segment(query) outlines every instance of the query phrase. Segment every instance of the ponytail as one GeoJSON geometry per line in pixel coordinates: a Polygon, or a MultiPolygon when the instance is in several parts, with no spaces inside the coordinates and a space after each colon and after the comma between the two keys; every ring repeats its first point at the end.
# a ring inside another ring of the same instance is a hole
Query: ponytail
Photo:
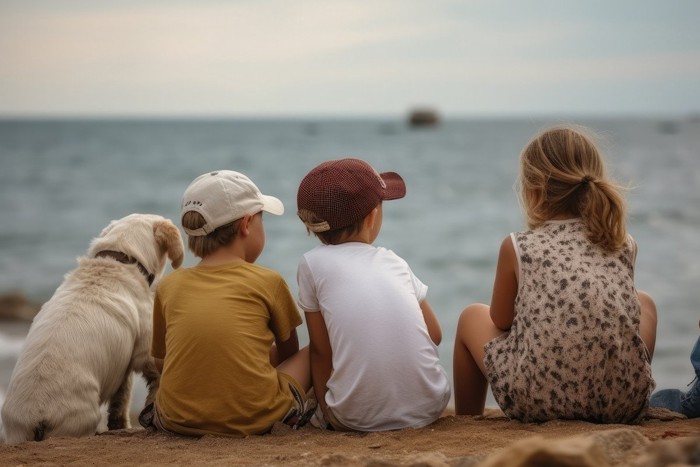
{"type": "Polygon", "coordinates": [[[525,209],[529,228],[539,227],[545,222],[560,215],[580,216],[587,227],[589,240],[607,251],[614,252],[623,247],[627,236],[625,224],[625,206],[621,188],[606,178],[603,160],[597,148],[583,130],[566,127],[555,127],[539,134],[526,146],[521,155],[520,192],[521,203],[525,209]]]}
{"type": "Polygon", "coordinates": [[[589,240],[594,243],[611,252],[617,251],[623,247],[626,241],[627,235],[625,223],[626,211],[623,198],[620,189],[609,181],[592,179],[587,185],[587,192],[581,201],[580,208],[580,213],[587,228],[589,240]]]}

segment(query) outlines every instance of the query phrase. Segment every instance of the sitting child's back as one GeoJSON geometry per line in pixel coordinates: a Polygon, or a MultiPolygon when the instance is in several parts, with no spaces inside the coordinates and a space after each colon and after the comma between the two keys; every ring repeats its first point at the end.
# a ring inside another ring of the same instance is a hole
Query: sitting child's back
{"type": "Polygon", "coordinates": [[[155,304],[156,323],[167,323],[163,350],[156,347],[157,355],[167,354],[157,401],[167,429],[193,435],[210,433],[247,435],[265,432],[276,421],[282,420],[294,401],[285,375],[278,372],[269,359],[270,349],[276,338],[273,328],[284,340],[299,323],[294,303],[280,273],[242,261],[212,266],[199,265],[172,273],[161,282],[155,304]]]}
{"type": "Polygon", "coordinates": [[[599,422],[637,421],[646,403],[652,382],[646,347],[639,334],[640,302],[633,281],[636,246],[631,238],[620,251],[607,252],[588,241],[586,225],[581,219],[549,221],[537,229],[513,234],[512,238],[519,264],[519,291],[515,306],[515,315],[509,335],[490,341],[485,347],[485,364],[494,396],[506,414],[513,418],[529,421],[542,421],[554,419],[588,419],[599,422]]]}
{"type": "Polygon", "coordinates": [[[379,174],[366,162],[354,158],[324,162],[312,170],[301,183],[297,198],[299,216],[309,231],[314,233],[324,244],[304,254],[298,269],[299,303],[305,312],[310,340],[310,351],[313,386],[323,415],[335,430],[374,431],[425,426],[439,417],[449,401],[450,388],[444,369],[440,366],[437,347],[441,339],[441,330],[436,317],[426,298],[427,288],[413,273],[407,263],[391,251],[373,246],[382,225],[382,201],[402,198],[405,194],[405,184],[399,175],[391,172],[379,174]]]}
{"type": "Polygon", "coordinates": [[[414,276],[406,262],[391,251],[363,243],[352,242],[336,245],[322,245],[306,253],[299,266],[299,279],[301,286],[300,305],[305,310],[321,310],[333,348],[333,372],[327,383],[326,402],[346,426],[359,430],[387,430],[427,425],[440,416],[450,395],[447,379],[440,365],[436,346],[430,338],[419,304],[426,298],[427,287],[414,276]]]}
{"type": "Polygon", "coordinates": [[[296,327],[301,324],[301,317],[286,283],[278,272],[254,264],[265,246],[263,211],[280,216],[285,210],[280,200],[262,193],[249,178],[238,172],[223,170],[200,175],[187,187],[182,199],[182,225],[188,237],[188,248],[201,260],[196,266],[175,272],[160,282],[154,302],[152,354],[161,370],[162,376],[155,403],[141,414],[140,420],[144,426],[186,435],[212,434],[234,436],[268,433],[274,423],[280,421],[296,428],[304,424],[314,409],[305,396],[311,384],[308,349],[299,349],[296,327]]]}

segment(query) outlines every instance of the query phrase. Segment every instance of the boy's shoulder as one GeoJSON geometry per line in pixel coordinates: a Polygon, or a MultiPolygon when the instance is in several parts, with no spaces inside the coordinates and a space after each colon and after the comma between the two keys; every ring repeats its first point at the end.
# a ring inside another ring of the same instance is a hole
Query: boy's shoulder
{"type": "Polygon", "coordinates": [[[157,286],[157,293],[160,295],[169,293],[168,291],[180,289],[186,283],[190,282],[190,272],[192,268],[186,267],[182,267],[172,271],[161,278],[157,286]]]}
{"type": "Polygon", "coordinates": [[[389,263],[398,263],[408,266],[407,262],[393,251],[384,247],[363,243],[353,242],[333,245],[320,245],[308,251],[303,255],[305,260],[313,262],[329,260],[336,262],[345,260],[346,258],[355,264],[364,263],[372,264],[389,263]]]}
{"type": "Polygon", "coordinates": [[[280,272],[274,269],[254,263],[247,263],[243,266],[248,269],[252,274],[272,279],[283,278],[280,272]]]}
{"type": "MultiPolygon", "coordinates": [[[[185,268],[181,268],[173,271],[161,279],[158,288],[180,287],[188,282],[197,280],[206,277],[206,274],[224,274],[232,267],[231,265],[222,265],[222,266],[200,269],[196,266],[185,268]],[[206,271],[205,274],[200,275],[201,271],[206,271]]],[[[244,263],[233,266],[240,271],[252,278],[258,278],[263,280],[272,281],[283,280],[281,273],[273,269],[253,263],[244,263]]]]}
{"type": "Polygon", "coordinates": [[[188,273],[186,272],[192,268],[181,267],[181,268],[176,269],[165,275],[160,279],[159,286],[160,287],[166,286],[172,283],[176,283],[180,281],[188,273]]]}

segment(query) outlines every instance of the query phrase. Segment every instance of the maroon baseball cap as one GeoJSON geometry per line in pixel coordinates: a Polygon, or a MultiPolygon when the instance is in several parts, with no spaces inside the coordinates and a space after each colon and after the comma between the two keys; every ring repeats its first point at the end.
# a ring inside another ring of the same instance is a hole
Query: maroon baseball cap
{"type": "Polygon", "coordinates": [[[311,232],[321,232],[339,229],[352,225],[366,216],[383,201],[403,198],[406,193],[405,183],[399,174],[392,172],[379,173],[365,161],[353,158],[347,158],[323,162],[310,171],[301,182],[297,196],[298,213],[309,211],[320,220],[316,223],[304,223],[311,232]]]}

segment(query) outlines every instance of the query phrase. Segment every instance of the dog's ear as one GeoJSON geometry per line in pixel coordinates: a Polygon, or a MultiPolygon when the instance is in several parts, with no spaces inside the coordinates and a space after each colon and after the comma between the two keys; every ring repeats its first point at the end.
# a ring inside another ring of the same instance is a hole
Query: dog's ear
{"type": "Polygon", "coordinates": [[[184,258],[184,248],[179,229],[168,219],[155,222],[153,226],[154,235],[157,243],[167,254],[170,260],[173,268],[177,268],[181,266],[184,258]]]}
{"type": "Polygon", "coordinates": [[[113,220],[104,228],[103,228],[99,235],[99,238],[105,237],[114,227],[117,223],[119,221],[115,220],[113,220]]]}

